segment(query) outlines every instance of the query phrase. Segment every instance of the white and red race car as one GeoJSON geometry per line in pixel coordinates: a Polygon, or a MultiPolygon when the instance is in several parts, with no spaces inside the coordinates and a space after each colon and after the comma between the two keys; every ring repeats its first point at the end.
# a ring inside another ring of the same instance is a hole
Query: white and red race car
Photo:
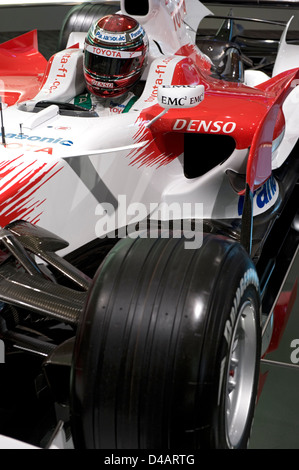
{"type": "MultiPolygon", "coordinates": [[[[1,386],[0,446],[23,446],[113,449],[158,449],[245,448],[248,442],[258,390],[260,360],[275,343],[273,323],[286,320],[275,315],[283,282],[296,252],[299,240],[296,224],[299,172],[297,119],[299,112],[299,47],[286,41],[289,24],[284,28],[271,72],[255,65],[235,33],[235,22],[232,16],[225,17],[222,28],[212,37],[198,35],[198,25],[212,13],[197,0],[125,0],[76,6],[65,25],[66,45],[47,62],[38,51],[35,31],[0,45],[1,70],[0,223],[0,257],[1,345],[5,355],[0,366],[1,386]],[[102,116],[83,107],[85,88],[83,73],[84,38],[92,20],[116,10],[134,17],[144,27],[149,39],[149,58],[141,81],[142,91],[130,111],[102,116]],[[81,96],[79,105],[74,103],[75,96],[81,96]]],[[[293,303],[295,290],[285,297],[293,303]]]]}

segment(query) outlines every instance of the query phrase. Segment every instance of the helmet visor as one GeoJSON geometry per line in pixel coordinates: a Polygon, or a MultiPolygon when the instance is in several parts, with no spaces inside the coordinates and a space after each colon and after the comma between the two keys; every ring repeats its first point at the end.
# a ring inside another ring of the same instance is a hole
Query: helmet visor
{"type": "Polygon", "coordinates": [[[123,76],[128,76],[142,65],[142,50],[131,52],[108,49],[87,45],[85,49],[84,61],[85,69],[96,78],[117,78],[123,76]]]}

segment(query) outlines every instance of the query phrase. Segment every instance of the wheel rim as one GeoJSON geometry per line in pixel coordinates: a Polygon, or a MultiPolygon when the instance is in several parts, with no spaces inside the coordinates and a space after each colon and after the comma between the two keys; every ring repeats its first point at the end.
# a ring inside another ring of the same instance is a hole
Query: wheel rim
{"type": "Polygon", "coordinates": [[[242,306],[233,332],[229,355],[226,385],[226,406],[225,410],[226,432],[226,438],[229,447],[237,447],[244,433],[247,422],[253,396],[253,391],[255,379],[256,359],[256,332],[255,311],[251,302],[247,301],[242,306]]]}

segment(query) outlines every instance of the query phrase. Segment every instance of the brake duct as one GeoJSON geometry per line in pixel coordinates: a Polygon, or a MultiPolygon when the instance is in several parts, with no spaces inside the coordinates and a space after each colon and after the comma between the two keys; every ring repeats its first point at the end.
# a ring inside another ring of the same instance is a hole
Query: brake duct
{"type": "Polygon", "coordinates": [[[18,221],[10,224],[0,230],[0,243],[18,263],[13,263],[6,259],[0,266],[0,300],[5,303],[24,308],[67,324],[73,326],[77,325],[86,300],[87,291],[91,281],[88,277],[61,257],[57,256],[55,251],[64,248],[68,245],[64,240],[41,228],[24,221],[18,221]],[[43,273],[42,268],[38,266],[32,255],[36,255],[50,266],[54,267],[61,274],[74,283],[76,289],[57,284],[49,277],[43,273]],[[19,269],[18,264],[23,268],[19,269]]]}

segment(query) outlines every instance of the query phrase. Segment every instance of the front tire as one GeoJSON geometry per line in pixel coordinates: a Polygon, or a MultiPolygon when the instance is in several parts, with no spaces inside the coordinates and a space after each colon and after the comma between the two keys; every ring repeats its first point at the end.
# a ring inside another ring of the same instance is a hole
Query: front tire
{"type": "Polygon", "coordinates": [[[95,277],[86,308],[77,336],[73,361],[71,392],[72,426],[76,448],[150,449],[245,448],[249,437],[257,392],[260,352],[259,284],[254,266],[241,245],[223,237],[205,235],[200,250],[184,249],[184,239],[153,239],[122,240],[110,252],[95,277]]]}
{"type": "MultiPolygon", "coordinates": [[[[213,357],[213,348],[206,345],[207,363],[204,369],[215,368],[219,371],[215,374],[214,381],[218,391],[217,404],[215,407],[215,395],[211,392],[212,401],[211,408],[214,408],[212,423],[209,434],[205,434],[204,441],[208,447],[225,448],[246,448],[250,434],[255,406],[255,398],[257,391],[261,341],[259,306],[258,283],[255,270],[251,266],[242,273],[232,275],[231,294],[229,299],[225,299],[222,308],[223,312],[230,312],[224,318],[225,323],[221,322],[219,333],[223,330],[223,337],[216,340],[220,347],[218,358],[213,357]]],[[[211,311],[211,315],[217,317],[216,311],[220,308],[221,301],[220,297],[211,311]]],[[[207,328],[207,335],[214,334],[217,339],[216,327],[213,325],[207,328]]],[[[203,372],[208,376],[208,371],[203,372]]]]}

